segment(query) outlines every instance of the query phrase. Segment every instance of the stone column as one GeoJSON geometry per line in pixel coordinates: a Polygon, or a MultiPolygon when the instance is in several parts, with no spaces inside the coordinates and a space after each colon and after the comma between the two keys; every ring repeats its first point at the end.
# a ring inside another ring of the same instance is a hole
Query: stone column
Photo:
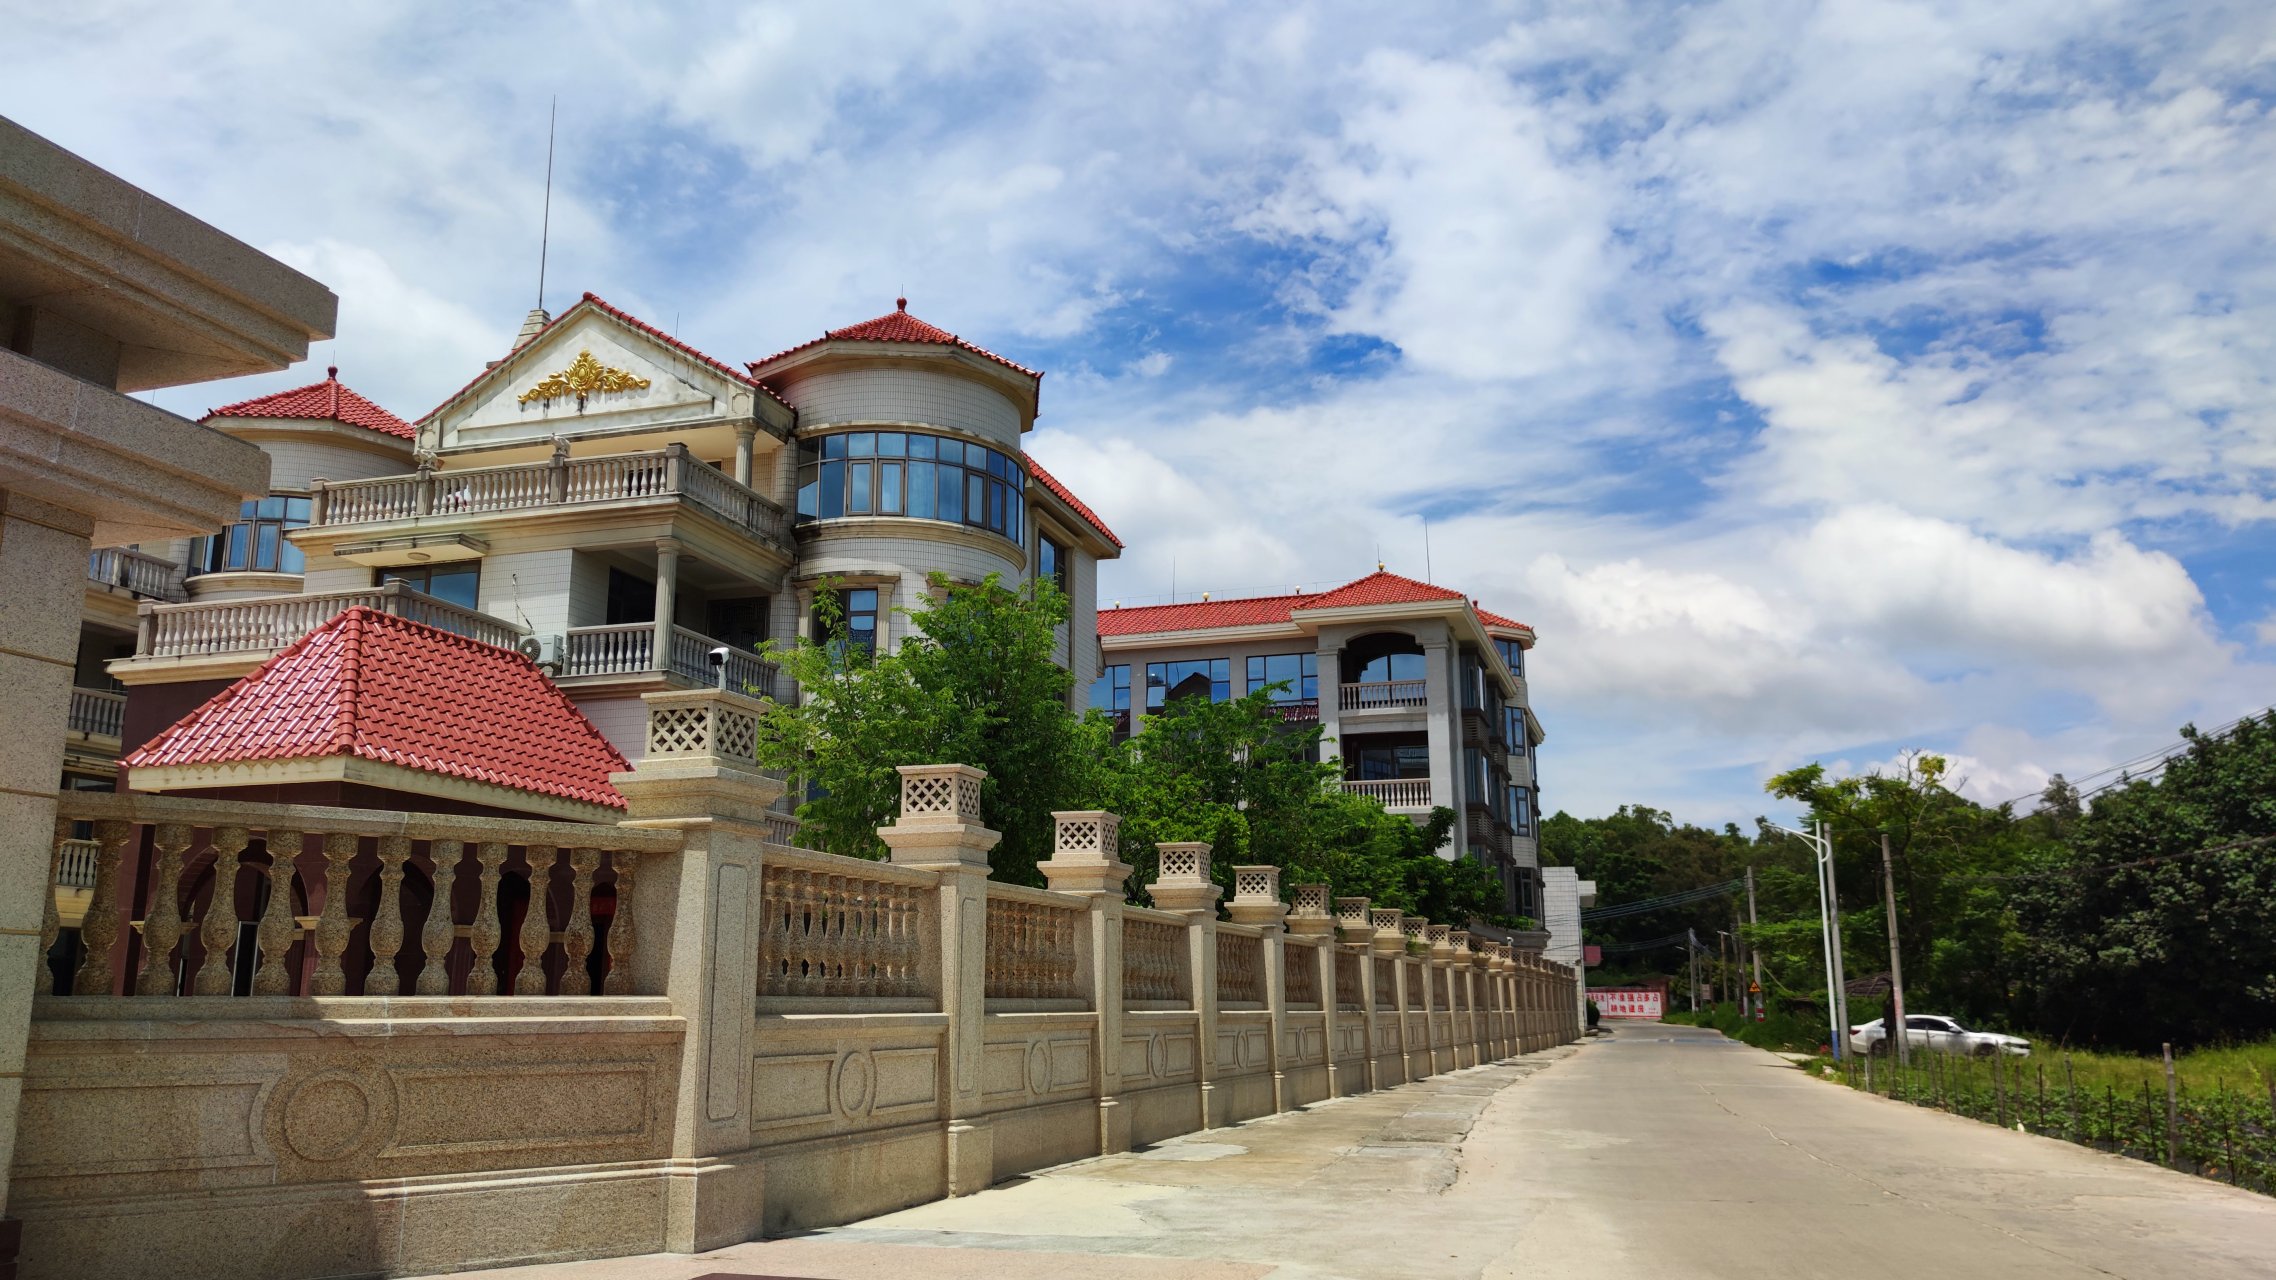
{"type": "Polygon", "coordinates": [[[1097,1020],[1094,1087],[1098,1116],[1100,1154],[1117,1154],[1131,1149],[1131,1124],[1127,1108],[1119,1101],[1123,1083],[1120,1070],[1124,1001],[1122,989],[1122,934],[1124,886],[1133,869],[1119,858],[1118,816],[1106,811],[1054,812],[1056,828],[1053,857],[1038,864],[1051,890],[1089,899],[1090,957],[1093,983],[1092,1004],[1097,1020]]]}
{"type": "Polygon", "coordinates": [[[1376,1031],[1373,968],[1370,955],[1373,939],[1370,900],[1364,897],[1336,897],[1335,903],[1336,954],[1354,954],[1359,974],[1359,1010],[1356,1017],[1360,1027],[1364,1046],[1361,1075],[1358,1079],[1347,1082],[1352,1092],[1377,1088],[1374,1053],[1376,1031]]]}
{"type": "Polygon", "coordinates": [[[674,619],[676,608],[676,582],[681,544],[674,538],[657,539],[657,573],[654,598],[655,630],[651,660],[651,668],[663,673],[671,669],[674,619]]]}
{"type": "Polygon", "coordinates": [[[756,700],[720,689],[645,694],[650,724],[645,752],[631,771],[610,777],[629,804],[626,826],[681,831],[686,844],[678,857],[651,856],[642,862],[631,911],[641,945],[634,957],[634,990],[665,992],[674,1015],[686,1021],[673,1123],[672,1153],[676,1165],[665,1196],[665,1249],[674,1252],[700,1252],[759,1237],[764,1223],[764,1164],[750,1157],[750,1072],[754,1052],[762,854],[769,833],[765,813],[782,791],[782,783],[760,772],[754,760],[731,744],[747,742],[763,708],[756,700]]]}
{"type": "Polygon", "coordinates": [[[1228,912],[1236,923],[1256,926],[1264,931],[1260,946],[1264,1003],[1268,1012],[1268,1058],[1276,1113],[1288,1110],[1283,1044],[1286,1023],[1285,956],[1280,937],[1289,909],[1280,899],[1278,889],[1280,867],[1267,865],[1235,866],[1235,895],[1228,905],[1228,912]]]}
{"type": "MultiPolygon", "coordinates": [[[[1400,925],[1401,913],[1395,909],[1371,908],[1369,914],[1372,927],[1370,959],[1367,966],[1372,973],[1377,967],[1373,960],[1382,959],[1390,961],[1391,987],[1389,1024],[1392,1034],[1385,1038],[1385,1046],[1399,1064],[1398,1079],[1385,1079],[1379,1066],[1370,1086],[1377,1089],[1404,1082],[1409,1078],[1407,1067],[1406,976],[1404,963],[1405,941],[1400,925]]],[[[1383,1026],[1383,1016],[1379,1011],[1381,992],[1371,993],[1370,1010],[1376,1029],[1383,1026]]],[[[1371,1065],[1375,1059],[1375,1047],[1371,1037],[1371,1065]]]]}
{"type": "Polygon", "coordinates": [[[1451,808],[1457,817],[1451,838],[1453,852],[1459,857],[1467,848],[1468,817],[1456,790],[1461,781],[1461,738],[1458,720],[1456,648],[1445,640],[1425,643],[1426,715],[1433,805],[1451,808]]]}
{"type": "Polygon", "coordinates": [[[46,990],[48,976],[40,943],[43,918],[54,891],[48,877],[61,752],[76,659],[92,522],[79,514],[0,489],[0,706],[18,749],[0,753],[0,863],[12,872],[0,886],[0,971],[20,975],[0,985],[0,1109],[0,1204],[5,1202],[26,1053],[33,992],[46,990]]]}
{"type": "Polygon", "coordinates": [[[1150,891],[1158,909],[1186,914],[1191,1004],[1198,1021],[1196,1067],[1202,1129],[1217,1128],[1227,1123],[1225,1100],[1218,1096],[1215,1084],[1218,1021],[1215,948],[1216,906],[1222,890],[1211,881],[1210,845],[1203,842],[1157,843],[1160,871],[1150,891]]]}
{"type": "Polygon", "coordinates": [[[1313,948],[1311,960],[1317,966],[1323,1036],[1326,1097],[1339,1096],[1336,1054],[1340,1010],[1337,987],[1335,919],[1330,912],[1329,886],[1322,884],[1294,885],[1295,904],[1287,919],[1286,926],[1290,934],[1319,940],[1321,944],[1313,948]]]}
{"type": "Polygon", "coordinates": [[[739,483],[748,487],[752,482],[753,448],[757,428],[755,423],[738,423],[735,428],[736,441],[733,468],[733,478],[739,483]]]}
{"type": "Polygon", "coordinates": [[[1322,734],[1322,753],[1342,757],[1340,737],[1340,704],[1341,698],[1340,643],[1331,645],[1323,640],[1315,654],[1319,696],[1318,705],[1318,719],[1322,734]]]}
{"type": "Polygon", "coordinates": [[[984,1189],[994,1180],[993,1132],[982,1114],[982,1061],[985,1031],[986,897],[990,853],[1002,836],[981,824],[980,795],[985,772],[962,764],[900,766],[903,804],[894,825],[877,829],[896,864],[920,867],[940,874],[940,992],[942,1012],[946,1015],[950,1066],[945,1138],[947,1194],[958,1197],[984,1189]]]}

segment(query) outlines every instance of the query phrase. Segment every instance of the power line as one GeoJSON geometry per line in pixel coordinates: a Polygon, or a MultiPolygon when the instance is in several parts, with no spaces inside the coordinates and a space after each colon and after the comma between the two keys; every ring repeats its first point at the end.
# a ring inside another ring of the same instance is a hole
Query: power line
{"type": "Polygon", "coordinates": [[[1734,892],[1745,886],[1742,878],[1651,898],[1584,911],[1581,916],[1583,923],[1589,923],[1699,902],[1734,892]]]}
{"type": "MultiPolygon", "coordinates": [[[[2125,772],[2152,759],[2158,762],[2150,772],[2154,773],[2193,745],[2193,739],[2183,738],[2172,743],[2073,779],[2065,778],[2073,786],[2112,774],[2120,774],[2113,781],[2091,789],[2081,789],[2078,796],[2082,800],[2123,782],[2136,780],[2144,775],[2133,775],[2125,772]]],[[[2198,739],[2222,737],[2250,720],[2260,718],[2276,712],[2275,705],[2242,716],[2208,731],[2197,734],[2198,739]]],[[[2013,804],[2045,794],[2043,786],[2007,800],[2002,804],[2013,804]]]]}
{"type": "Polygon", "coordinates": [[[2276,834],[2244,839],[2175,854],[2155,855],[2130,861],[2082,867],[2060,867],[2039,871],[1947,876],[1947,883],[1973,883],[2006,882],[2092,874],[2140,868],[2190,860],[2208,855],[2276,843],[2276,834]]]}

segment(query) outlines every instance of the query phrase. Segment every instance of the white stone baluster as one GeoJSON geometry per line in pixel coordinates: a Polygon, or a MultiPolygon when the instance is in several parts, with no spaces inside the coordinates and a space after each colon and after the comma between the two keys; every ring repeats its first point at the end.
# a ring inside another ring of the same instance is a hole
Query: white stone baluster
{"type": "Polygon", "coordinates": [[[134,986],[138,995],[172,995],[176,988],[172,955],[183,933],[179,889],[183,857],[191,843],[192,829],[185,824],[169,823],[158,826],[153,836],[157,854],[152,874],[149,905],[143,930],[144,962],[134,986]]]}
{"type": "Polygon", "coordinates": [[[366,995],[391,996],[400,994],[401,986],[395,962],[404,940],[404,924],[401,913],[400,887],[410,850],[410,838],[397,835],[381,837],[378,842],[381,894],[368,930],[368,939],[373,958],[364,986],[366,995]]]}
{"type": "Polygon", "coordinates": [[[448,958],[455,942],[456,930],[453,918],[453,897],[457,864],[463,855],[463,841],[437,839],[430,844],[430,860],[434,869],[432,902],[421,940],[427,963],[416,980],[415,993],[421,995],[449,995],[448,958]]]}

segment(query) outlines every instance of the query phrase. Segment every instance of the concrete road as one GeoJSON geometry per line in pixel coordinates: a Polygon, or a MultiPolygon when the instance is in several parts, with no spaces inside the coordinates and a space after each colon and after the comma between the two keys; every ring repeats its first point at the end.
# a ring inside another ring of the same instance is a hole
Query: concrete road
{"type": "Polygon", "coordinates": [[[1694,1029],[1631,1023],[1605,1039],[1041,1173],[1004,1187],[799,1238],[743,1245],[698,1258],[658,1257],[475,1273],[510,1280],[689,1280],[700,1275],[974,1277],[989,1280],[1078,1275],[1106,1280],[1505,1277],[1746,1277],[2204,1277],[2276,1277],[2276,1201],[2065,1144],[1897,1104],[1807,1077],[1775,1057],[1694,1029]]]}

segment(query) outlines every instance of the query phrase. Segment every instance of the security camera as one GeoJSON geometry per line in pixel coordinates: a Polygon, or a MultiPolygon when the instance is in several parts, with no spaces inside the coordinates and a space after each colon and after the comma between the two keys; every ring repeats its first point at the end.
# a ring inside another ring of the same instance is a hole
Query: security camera
{"type": "Polygon", "coordinates": [[[730,648],[723,646],[710,649],[707,655],[709,663],[715,667],[724,666],[730,653],[730,648]]]}

